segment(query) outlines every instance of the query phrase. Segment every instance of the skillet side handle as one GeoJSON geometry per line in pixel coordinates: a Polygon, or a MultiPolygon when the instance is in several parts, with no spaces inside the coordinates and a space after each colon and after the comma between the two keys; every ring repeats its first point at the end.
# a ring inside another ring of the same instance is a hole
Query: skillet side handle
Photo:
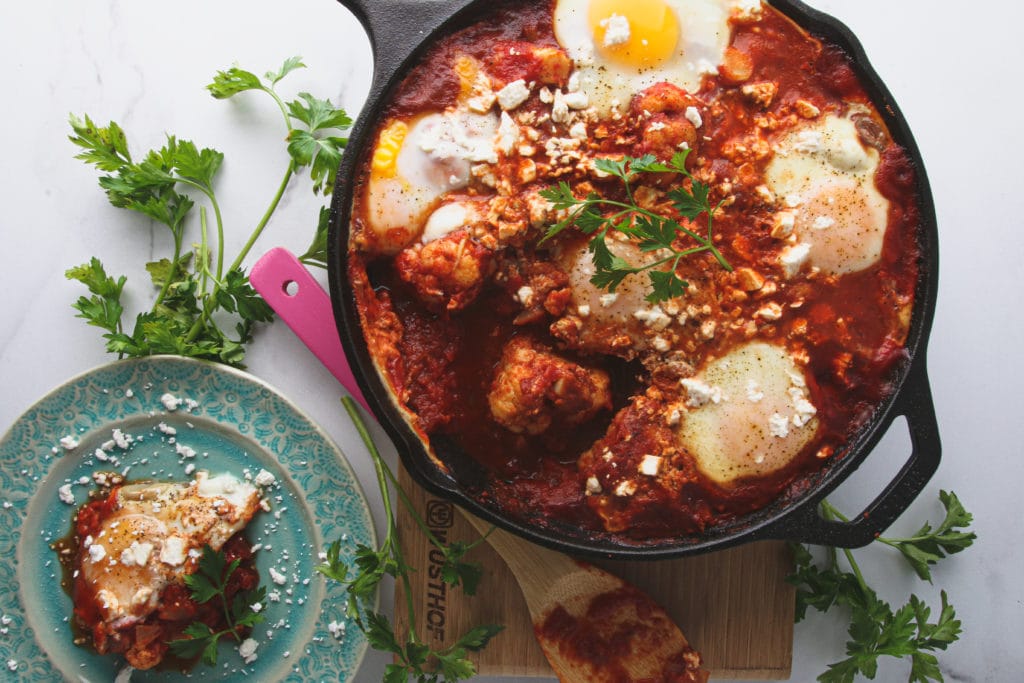
{"type": "Polygon", "coordinates": [[[767,537],[810,544],[846,548],[862,547],[870,543],[889,527],[921,492],[938,467],[941,457],[941,445],[933,402],[923,356],[918,357],[905,382],[901,396],[892,410],[886,428],[890,427],[894,418],[900,415],[906,417],[909,429],[912,451],[908,461],[883,491],[867,507],[863,512],[847,522],[824,520],[819,513],[819,503],[828,492],[807,501],[800,508],[766,533],[767,537]]]}

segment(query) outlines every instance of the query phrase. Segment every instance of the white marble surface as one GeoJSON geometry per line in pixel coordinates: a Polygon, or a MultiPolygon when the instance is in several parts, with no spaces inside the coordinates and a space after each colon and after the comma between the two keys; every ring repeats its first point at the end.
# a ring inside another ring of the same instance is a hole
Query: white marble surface
{"type": "MultiPolygon", "coordinates": [[[[0,324],[0,429],[5,429],[32,403],[69,377],[109,360],[97,331],[74,317],[70,304],[82,291],[63,277],[65,269],[97,255],[111,272],[129,275],[132,312],[147,304],[143,261],[168,249],[166,231],[107,204],[93,170],[74,160],[66,122],[69,112],[122,123],[137,151],[159,145],[166,131],[221,150],[227,158],[217,187],[235,250],[263,210],[287,162],[278,115],[266,99],[251,95],[232,102],[216,102],[202,89],[216,70],[235,63],[259,73],[278,66],[286,56],[301,54],[310,67],[282,83],[285,94],[307,89],[357,112],[370,85],[369,45],[355,19],[333,0],[179,0],[174,3],[108,0],[0,3],[0,81],[2,92],[0,226],[3,242],[0,288],[5,304],[0,324]]],[[[869,579],[889,601],[902,603],[912,591],[937,603],[939,588],[948,590],[965,627],[961,641],[939,657],[949,681],[1020,681],[1024,655],[1017,642],[1024,627],[1024,590],[1019,579],[1024,529],[1016,518],[1023,464],[1024,422],[1017,414],[1020,403],[1022,317],[1010,303],[1019,300],[1024,206],[1018,170],[1024,150],[1018,124],[1021,99],[1012,75],[1024,57],[1019,31],[1024,15],[1020,3],[986,0],[955,6],[917,0],[817,0],[814,5],[844,20],[855,31],[910,122],[923,153],[937,204],[942,255],[939,300],[929,353],[931,378],[944,445],[944,463],[925,494],[895,526],[909,532],[927,515],[938,516],[937,490],[953,488],[977,517],[978,544],[938,568],[934,587],[921,583],[888,554],[870,549],[859,554],[869,579]]],[[[326,428],[347,452],[367,490],[372,490],[372,473],[354,432],[336,401],[343,391],[281,323],[262,331],[250,356],[250,371],[279,388],[326,428]]],[[[797,625],[792,681],[808,681],[842,655],[845,632],[838,614],[797,625]]],[[[305,183],[295,185],[249,261],[276,244],[301,251],[311,236],[318,204],[305,183]]],[[[832,498],[850,512],[867,500],[907,456],[907,436],[898,430],[883,441],[866,465],[832,498]]],[[[360,681],[379,680],[385,660],[372,652],[356,678],[360,681]]],[[[882,668],[879,681],[906,680],[905,663],[882,668]]]]}

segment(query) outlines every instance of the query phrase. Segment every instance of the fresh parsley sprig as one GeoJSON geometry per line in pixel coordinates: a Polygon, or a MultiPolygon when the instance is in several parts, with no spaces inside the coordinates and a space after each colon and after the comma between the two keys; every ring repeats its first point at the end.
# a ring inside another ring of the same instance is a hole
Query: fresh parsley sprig
{"type": "MultiPolygon", "coordinates": [[[[793,546],[797,570],[788,578],[797,588],[796,622],[804,619],[809,607],[824,612],[835,606],[845,607],[850,613],[849,640],[847,644],[847,658],[831,665],[817,679],[823,683],[852,683],[859,674],[874,680],[880,657],[910,658],[911,668],[908,681],[913,683],[943,680],[934,651],[943,650],[959,639],[961,624],[945,592],[941,592],[941,604],[934,622],[930,621],[932,609],[915,595],[911,595],[907,603],[895,610],[869,587],[852,551],[843,549],[842,554],[849,567],[848,571],[840,567],[838,550],[826,547],[827,564],[819,567],[808,547],[798,544],[793,546]]],[[[952,492],[941,491],[939,497],[946,514],[942,522],[934,529],[926,522],[914,536],[905,539],[877,538],[879,542],[899,550],[921,579],[931,581],[931,567],[942,558],[965,549],[973,543],[977,534],[966,530],[973,519],[952,492]]],[[[849,520],[828,502],[823,500],[821,511],[824,518],[845,521],[849,520]]]]}
{"type": "Polygon", "coordinates": [[[576,198],[570,185],[564,181],[539,193],[557,210],[566,211],[568,216],[547,229],[541,244],[573,225],[591,238],[588,244],[595,268],[591,283],[612,293],[628,275],[647,271],[652,290],[645,299],[654,303],[683,295],[690,284],[677,276],[676,269],[682,258],[709,251],[725,271],[733,268],[715,246],[713,240],[713,216],[722,203],[711,206],[709,186],[695,179],[685,165],[690,149],[675,153],[669,164],[659,162],[652,154],[639,157],[624,156],[621,160],[602,158],[594,160],[596,169],[621,181],[625,195],[625,201],[610,199],[593,192],[582,199],[576,198]],[[680,174],[689,181],[689,189],[681,184],[666,193],[672,206],[688,223],[645,209],[637,204],[631,183],[642,173],[680,174]],[[641,253],[669,253],[637,267],[615,253],[608,246],[607,239],[614,230],[636,241],[641,253]],[[696,246],[681,249],[676,246],[680,236],[696,242],[696,246]],[[706,214],[706,230],[699,232],[696,223],[701,214],[706,214]]]}
{"type": "Polygon", "coordinates": [[[246,628],[250,628],[263,621],[263,616],[254,605],[263,605],[267,591],[262,586],[250,591],[239,591],[229,601],[227,593],[228,582],[241,563],[236,557],[230,564],[222,552],[214,550],[208,545],[203,548],[196,572],[185,576],[184,581],[194,601],[203,604],[218,599],[227,627],[216,632],[203,622],[194,622],[184,629],[185,638],[167,642],[169,649],[175,655],[184,659],[191,659],[200,655],[203,662],[211,666],[216,665],[219,640],[225,636],[231,636],[238,642],[242,642],[242,634],[246,628]]]}
{"type": "Polygon", "coordinates": [[[452,682],[469,678],[476,674],[475,666],[468,658],[468,652],[481,650],[503,627],[495,625],[482,625],[469,630],[450,646],[441,650],[433,650],[421,640],[416,630],[416,615],[409,576],[412,569],[406,561],[398,539],[391,492],[393,485],[403,505],[407,506],[419,528],[444,556],[440,577],[450,586],[460,586],[469,595],[474,595],[482,575],[481,564],[464,560],[467,553],[486,539],[482,538],[472,543],[459,542],[444,544],[433,533],[415,509],[390,468],[380,455],[356,406],[349,396],[341,399],[372,458],[385,510],[387,530],[380,548],[375,549],[359,544],[351,567],[340,558],[340,543],[336,541],[328,547],[325,562],[317,567],[317,572],[344,585],[348,594],[346,612],[366,635],[371,646],[378,650],[394,654],[396,661],[385,668],[384,683],[404,683],[413,675],[418,683],[452,682]],[[388,617],[371,609],[377,589],[385,574],[403,582],[409,626],[404,642],[400,641],[388,617]]]}
{"type": "MultiPolygon", "coordinates": [[[[167,353],[208,359],[242,367],[247,343],[251,342],[256,324],[271,322],[274,313],[250,286],[242,264],[272,217],[297,170],[309,165],[314,193],[330,193],[346,139],[336,134],[352,124],[347,114],[327,101],[303,92],[287,103],[274,88],[283,77],[304,65],[298,57],[289,58],[279,70],[260,77],[236,67],[218,73],[208,88],[213,96],[222,100],[252,89],[268,93],[280,107],[287,131],[289,162],[282,179],[265,212],[232,262],[226,264],[225,222],[215,189],[215,179],[225,157],[219,152],[170,135],[162,148],[149,151],[138,161],[131,154],[126,133],[115,121],[100,127],[88,116],[70,116],[71,141],[83,150],[75,157],[101,170],[100,184],[112,205],[138,212],[169,229],[172,240],[171,256],[145,265],[158,292],[150,309],[138,315],[130,330],[124,323],[122,299],[126,278],[109,276],[98,258],[66,271],[66,276],[85,285],[90,293],[72,304],[81,318],[104,331],[108,351],[123,357],[167,353]],[[205,203],[199,210],[199,239],[192,249],[186,241],[186,227],[197,197],[205,203]]],[[[326,208],[322,212],[313,243],[301,259],[309,265],[324,264],[326,257],[326,208]]]]}

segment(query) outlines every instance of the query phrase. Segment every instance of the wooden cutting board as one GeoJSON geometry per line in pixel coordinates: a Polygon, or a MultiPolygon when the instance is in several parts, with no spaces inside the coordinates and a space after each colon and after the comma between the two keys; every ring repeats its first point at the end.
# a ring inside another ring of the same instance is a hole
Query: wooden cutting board
{"type": "MultiPolygon", "coordinates": [[[[694,647],[701,653],[714,678],[737,679],[788,679],[791,670],[795,589],[784,581],[792,563],[788,548],[781,542],[760,542],[691,558],[655,562],[603,561],[595,563],[637,585],[665,607],[694,647]]],[[[438,577],[441,554],[431,547],[403,505],[396,512],[399,535],[408,561],[416,570],[412,575],[412,600],[416,607],[418,635],[437,650],[449,644],[469,628],[486,623],[503,624],[506,628],[474,659],[481,675],[539,677],[554,676],[533,636],[532,623],[517,583],[499,556],[485,542],[471,552],[470,558],[483,564],[485,572],[476,596],[466,596],[461,590],[448,588],[438,577]]],[[[480,537],[453,504],[430,495],[414,483],[402,467],[398,478],[432,531],[442,539],[472,541],[480,537]]],[[[403,634],[407,626],[404,591],[396,581],[396,629],[403,634]]]]}

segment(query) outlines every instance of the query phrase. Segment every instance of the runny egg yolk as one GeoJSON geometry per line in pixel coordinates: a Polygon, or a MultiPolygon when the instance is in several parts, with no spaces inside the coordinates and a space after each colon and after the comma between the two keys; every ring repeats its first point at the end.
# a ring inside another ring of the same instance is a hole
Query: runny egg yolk
{"type": "Polygon", "coordinates": [[[384,129],[380,134],[377,147],[374,151],[371,163],[371,168],[374,175],[384,178],[394,178],[397,171],[397,159],[409,130],[408,125],[402,121],[396,119],[384,129]]]}
{"type": "Polygon", "coordinates": [[[599,53],[611,60],[635,67],[650,67],[663,63],[675,53],[680,38],[680,27],[676,15],[663,0],[590,0],[588,19],[595,45],[599,53]]]}

